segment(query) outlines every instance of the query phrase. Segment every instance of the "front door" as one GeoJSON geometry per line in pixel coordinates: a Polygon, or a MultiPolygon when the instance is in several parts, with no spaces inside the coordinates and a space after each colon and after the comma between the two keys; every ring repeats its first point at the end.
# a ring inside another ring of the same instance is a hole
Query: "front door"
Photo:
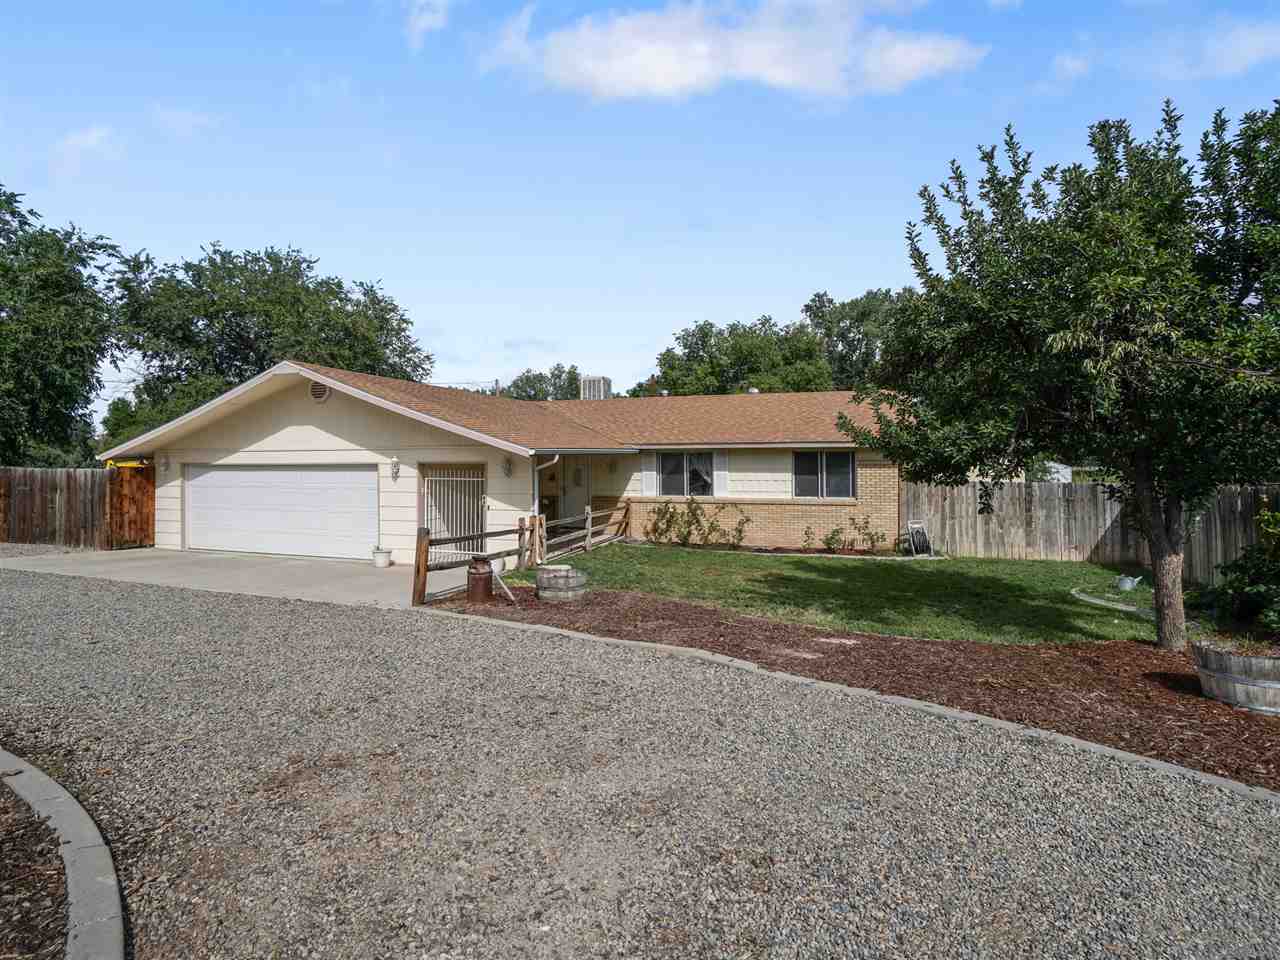
{"type": "Polygon", "coordinates": [[[590,503],[591,471],[590,458],[583,456],[568,456],[564,458],[560,515],[564,517],[576,517],[584,515],[590,503]]]}

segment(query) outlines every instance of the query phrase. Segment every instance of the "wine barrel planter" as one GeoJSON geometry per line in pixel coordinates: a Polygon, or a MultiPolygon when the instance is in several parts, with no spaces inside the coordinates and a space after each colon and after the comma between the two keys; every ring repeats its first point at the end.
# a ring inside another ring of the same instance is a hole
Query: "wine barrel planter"
{"type": "Polygon", "coordinates": [[[1204,644],[1192,644],[1192,650],[1201,682],[1202,691],[1208,696],[1244,709],[1272,715],[1280,715],[1280,657],[1266,656],[1247,656],[1204,644]]]}
{"type": "Polygon", "coordinates": [[[536,579],[538,599],[551,602],[571,602],[579,600],[586,594],[586,574],[567,565],[547,565],[537,568],[536,579]]]}

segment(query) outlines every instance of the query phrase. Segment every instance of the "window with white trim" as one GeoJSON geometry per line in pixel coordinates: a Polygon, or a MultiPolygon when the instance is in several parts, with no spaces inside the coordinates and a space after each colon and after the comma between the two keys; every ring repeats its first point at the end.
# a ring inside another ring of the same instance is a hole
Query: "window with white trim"
{"type": "Polygon", "coordinates": [[[852,451],[816,451],[794,451],[793,456],[793,496],[811,498],[852,498],[857,497],[855,459],[852,451]]]}
{"type": "Polygon", "coordinates": [[[658,454],[658,476],[659,494],[663,496],[714,496],[714,475],[713,454],[709,451],[663,452],[658,454]]]}

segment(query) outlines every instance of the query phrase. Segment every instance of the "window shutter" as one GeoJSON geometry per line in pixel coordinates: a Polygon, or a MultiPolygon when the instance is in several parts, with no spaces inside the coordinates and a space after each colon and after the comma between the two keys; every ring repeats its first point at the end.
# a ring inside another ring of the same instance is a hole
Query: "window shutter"
{"type": "Polygon", "coordinates": [[[714,450],[713,454],[714,468],[714,486],[713,495],[717,497],[725,497],[729,495],[729,477],[728,450],[714,450]]]}
{"type": "Polygon", "coordinates": [[[642,496],[652,497],[657,495],[657,452],[648,451],[641,454],[642,489],[642,496]]]}

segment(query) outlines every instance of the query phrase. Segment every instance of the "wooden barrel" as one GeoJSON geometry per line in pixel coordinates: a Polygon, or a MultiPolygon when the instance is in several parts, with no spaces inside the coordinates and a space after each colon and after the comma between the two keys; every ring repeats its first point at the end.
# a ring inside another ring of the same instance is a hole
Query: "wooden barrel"
{"type": "Polygon", "coordinates": [[[1245,656],[1203,644],[1191,644],[1203,692],[1210,697],[1251,711],[1280,716],[1280,657],[1245,656]]]}
{"type": "Polygon", "coordinates": [[[586,574],[567,565],[545,565],[537,568],[536,578],[538,599],[546,601],[555,602],[570,602],[580,600],[586,593],[586,574]]]}

